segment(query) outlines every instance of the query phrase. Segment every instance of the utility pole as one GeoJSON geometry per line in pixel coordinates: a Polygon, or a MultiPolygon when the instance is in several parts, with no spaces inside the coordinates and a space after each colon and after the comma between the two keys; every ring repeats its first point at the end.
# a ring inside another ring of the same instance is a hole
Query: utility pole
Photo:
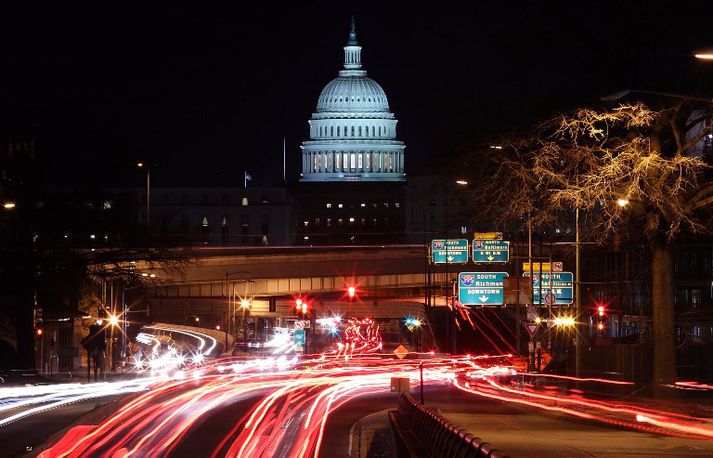
{"type": "Polygon", "coordinates": [[[582,301],[580,275],[580,235],[579,212],[578,206],[575,210],[575,298],[575,376],[580,377],[583,367],[584,352],[582,334],[582,327],[579,323],[582,316],[582,301]]]}
{"type": "MultiPolygon", "coordinates": [[[[528,213],[528,268],[529,276],[530,302],[530,306],[534,308],[534,289],[532,283],[533,272],[532,257],[532,218],[531,213],[528,213]]],[[[528,342],[528,366],[530,366],[531,352],[532,354],[530,347],[534,346],[532,337],[531,336],[528,342]]],[[[520,332],[520,324],[518,321],[518,332],[520,332]]]]}

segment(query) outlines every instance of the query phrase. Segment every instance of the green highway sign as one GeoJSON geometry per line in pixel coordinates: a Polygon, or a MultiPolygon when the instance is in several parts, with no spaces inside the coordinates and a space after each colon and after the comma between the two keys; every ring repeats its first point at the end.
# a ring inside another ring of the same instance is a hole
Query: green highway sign
{"type": "Polygon", "coordinates": [[[464,305],[503,305],[504,301],[504,278],[510,276],[505,272],[460,272],[458,279],[458,298],[460,303],[464,305]]]}
{"type": "MultiPolygon", "coordinates": [[[[573,273],[569,272],[542,272],[541,277],[537,272],[532,276],[533,296],[533,304],[546,304],[551,305],[555,304],[564,305],[571,304],[574,300],[573,273]]],[[[524,276],[530,276],[529,272],[524,272],[524,276]]]]}
{"type": "Polygon", "coordinates": [[[295,331],[294,329],[293,341],[294,345],[299,346],[304,346],[306,341],[306,331],[303,329],[296,329],[295,331]]]}
{"type": "Polygon", "coordinates": [[[509,262],[510,254],[510,241],[494,240],[473,240],[472,249],[472,258],[475,263],[505,263],[509,262]]]}
{"type": "Polygon", "coordinates": [[[456,264],[464,264],[468,262],[469,257],[468,240],[464,239],[436,239],[431,242],[432,263],[437,264],[453,263],[456,264]]]}

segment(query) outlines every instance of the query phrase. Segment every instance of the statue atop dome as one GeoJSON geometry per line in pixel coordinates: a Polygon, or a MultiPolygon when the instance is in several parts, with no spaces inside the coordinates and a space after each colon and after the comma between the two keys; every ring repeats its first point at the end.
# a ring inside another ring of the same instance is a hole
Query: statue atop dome
{"type": "Polygon", "coordinates": [[[356,20],[354,15],[352,15],[351,18],[351,27],[347,44],[349,46],[357,46],[359,45],[356,37],[356,20]]]}

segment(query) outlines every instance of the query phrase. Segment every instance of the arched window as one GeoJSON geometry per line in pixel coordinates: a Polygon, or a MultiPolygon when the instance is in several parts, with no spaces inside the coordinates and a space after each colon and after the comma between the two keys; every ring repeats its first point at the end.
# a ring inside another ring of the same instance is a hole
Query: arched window
{"type": "Polygon", "coordinates": [[[332,125],[330,128],[330,136],[334,136],[334,128],[332,125]]]}

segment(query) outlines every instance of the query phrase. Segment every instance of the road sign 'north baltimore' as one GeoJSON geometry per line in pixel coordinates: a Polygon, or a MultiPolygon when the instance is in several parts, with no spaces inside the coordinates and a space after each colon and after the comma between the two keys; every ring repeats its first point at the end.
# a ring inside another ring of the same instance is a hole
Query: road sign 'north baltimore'
{"type": "MultiPolygon", "coordinates": [[[[548,295],[553,298],[549,301],[555,304],[565,305],[573,303],[573,295],[574,291],[573,284],[573,274],[570,272],[543,272],[540,279],[540,273],[536,273],[532,276],[533,298],[533,304],[544,304],[548,295]]],[[[529,272],[525,272],[524,275],[529,277],[529,272]]]]}
{"type": "Polygon", "coordinates": [[[459,301],[464,305],[502,305],[504,302],[504,278],[510,276],[505,272],[460,272],[458,282],[458,293],[459,301]]]}
{"type": "Polygon", "coordinates": [[[472,251],[472,258],[475,263],[505,263],[509,262],[510,254],[510,241],[494,240],[473,240],[472,251]]]}

